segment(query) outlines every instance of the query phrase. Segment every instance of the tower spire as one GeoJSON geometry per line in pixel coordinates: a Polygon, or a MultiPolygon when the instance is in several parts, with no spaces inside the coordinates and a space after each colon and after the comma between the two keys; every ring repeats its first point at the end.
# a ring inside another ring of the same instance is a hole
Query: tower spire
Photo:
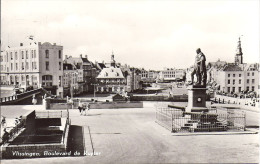
{"type": "Polygon", "coordinates": [[[244,35],[241,35],[238,40],[237,48],[235,58],[235,64],[243,64],[243,55],[242,50],[240,37],[244,35]]]}

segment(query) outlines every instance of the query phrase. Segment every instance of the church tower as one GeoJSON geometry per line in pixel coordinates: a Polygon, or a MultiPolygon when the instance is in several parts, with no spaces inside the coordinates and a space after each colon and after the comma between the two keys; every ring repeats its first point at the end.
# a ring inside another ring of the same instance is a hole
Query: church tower
{"type": "Polygon", "coordinates": [[[114,54],[112,50],[111,60],[110,64],[111,62],[111,67],[116,67],[116,63],[114,58],[114,54]]]}
{"type": "Polygon", "coordinates": [[[241,45],[240,36],[239,39],[238,44],[235,57],[235,64],[243,64],[243,55],[241,45]]]}

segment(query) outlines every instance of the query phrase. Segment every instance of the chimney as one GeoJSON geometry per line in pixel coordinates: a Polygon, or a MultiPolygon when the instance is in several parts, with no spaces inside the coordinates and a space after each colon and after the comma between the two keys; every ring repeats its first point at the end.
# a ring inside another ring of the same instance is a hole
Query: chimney
{"type": "Polygon", "coordinates": [[[20,46],[23,46],[23,43],[20,43],[20,46]]]}
{"type": "Polygon", "coordinates": [[[80,54],[80,58],[82,58],[82,54],[80,54]]]}
{"type": "Polygon", "coordinates": [[[56,46],[56,43],[53,43],[54,46],[56,46]]]}
{"type": "Polygon", "coordinates": [[[88,58],[88,55],[85,55],[85,58],[88,58]]]}

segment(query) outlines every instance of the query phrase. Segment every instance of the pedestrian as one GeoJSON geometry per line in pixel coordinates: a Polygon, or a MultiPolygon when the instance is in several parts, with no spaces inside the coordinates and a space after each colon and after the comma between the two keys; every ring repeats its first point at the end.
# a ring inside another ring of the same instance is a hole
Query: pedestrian
{"type": "Polygon", "coordinates": [[[79,101],[78,108],[81,116],[82,115],[82,111],[81,113],[82,109],[82,104],[80,100],[79,101]]]}
{"type": "Polygon", "coordinates": [[[86,104],[84,104],[86,103],[82,104],[82,109],[83,111],[82,114],[83,112],[86,117],[86,104]]]}
{"type": "Polygon", "coordinates": [[[87,106],[87,115],[88,115],[90,108],[90,103],[87,103],[86,108],[87,106]]]}

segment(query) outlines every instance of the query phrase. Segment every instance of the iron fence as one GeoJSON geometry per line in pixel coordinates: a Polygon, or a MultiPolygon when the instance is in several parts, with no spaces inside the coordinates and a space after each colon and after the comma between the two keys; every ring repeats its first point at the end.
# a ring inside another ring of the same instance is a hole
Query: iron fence
{"type": "Polygon", "coordinates": [[[67,117],[69,116],[68,111],[35,111],[36,118],[60,118],[67,117]]]}
{"type": "Polygon", "coordinates": [[[221,131],[234,131],[247,130],[245,129],[246,123],[246,116],[244,112],[224,111],[220,111],[220,112],[216,109],[210,109],[209,112],[205,113],[185,112],[179,109],[165,108],[157,108],[156,111],[156,122],[159,124],[172,132],[198,132],[221,131]]]}

